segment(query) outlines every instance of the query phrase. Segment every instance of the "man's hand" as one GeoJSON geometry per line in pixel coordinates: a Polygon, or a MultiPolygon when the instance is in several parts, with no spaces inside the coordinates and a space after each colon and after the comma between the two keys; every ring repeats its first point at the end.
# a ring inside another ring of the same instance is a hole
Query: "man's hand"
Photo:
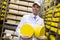
{"type": "Polygon", "coordinates": [[[37,39],[39,40],[45,40],[47,38],[44,36],[42,36],[37,39]]]}
{"type": "Polygon", "coordinates": [[[22,36],[20,37],[24,40],[30,40],[31,38],[27,36],[22,36]]]}

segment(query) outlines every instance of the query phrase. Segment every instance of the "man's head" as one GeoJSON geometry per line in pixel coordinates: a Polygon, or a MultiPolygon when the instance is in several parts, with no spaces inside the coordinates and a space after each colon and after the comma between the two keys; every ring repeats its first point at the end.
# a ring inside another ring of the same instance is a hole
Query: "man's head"
{"type": "Polygon", "coordinates": [[[38,15],[38,13],[40,10],[41,6],[36,3],[35,2],[32,6],[32,11],[34,15],[38,15]]]}
{"type": "Polygon", "coordinates": [[[32,7],[32,11],[34,15],[37,15],[41,9],[41,6],[44,2],[44,0],[35,0],[33,6],[32,7]]]}

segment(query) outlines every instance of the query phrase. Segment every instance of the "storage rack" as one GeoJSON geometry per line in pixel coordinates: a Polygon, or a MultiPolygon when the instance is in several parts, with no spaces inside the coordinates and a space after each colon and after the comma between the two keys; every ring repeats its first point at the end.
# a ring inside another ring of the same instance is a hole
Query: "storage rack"
{"type": "Polygon", "coordinates": [[[10,33],[12,38],[10,39],[17,40],[18,40],[18,38],[15,31],[17,26],[20,22],[21,19],[23,15],[27,14],[27,15],[33,12],[31,12],[31,7],[33,3],[33,0],[27,0],[25,1],[21,0],[19,1],[15,0],[17,1],[11,0],[10,1],[8,0],[9,1],[5,0],[7,1],[6,6],[6,11],[3,24],[2,32],[1,39],[5,39],[6,33],[10,32],[8,33],[10,33]],[[6,21],[5,22],[5,20],[6,20],[6,21]]]}
{"type": "Polygon", "coordinates": [[[1,16],[1,20],[3,20],[3,24],[1,36],[1,40],[2,40],[2,39],[4,28],[5,25],[4,24],[7,20],[6,21],[6,17],[8,9],[8,4],[9,0],[3,0],[2,5],[2,9],[1,13],[2,11],[1,16]]]}
{"type": "MultiPolygon", "coordinates": [[[[3,22],[1,19],[2,8],[2,4],[3,0],[0,0],[0,33],[1,31],[2,33],[2,23],[3,25],[2,21],[3,22]]],[[[0,34],[0,38],[1,36],[1,32],[0,34]]]]}
{"type": "MultiPolygon", "coordinates": [[[[45,32],[47,39],[48,40],[60,40],[59,36],[60,38],[60,36],[59,32],[60,34],[59,28],[60,30],[59,26],[60,28],[59,23],[60,25],[60,13],[59,15],[60,11],[60,3],[55,2],[59,0],[54,0],[53,4],[52,2],[53,5],[51,5],[46,9],[48,10],[43,11],[42,14],[43,17],[41,18],[43,18],[45,22],[46,34],[45,32]]],[[[50,4],[51,4],[51,3],[50,2],[50,4]]]]}

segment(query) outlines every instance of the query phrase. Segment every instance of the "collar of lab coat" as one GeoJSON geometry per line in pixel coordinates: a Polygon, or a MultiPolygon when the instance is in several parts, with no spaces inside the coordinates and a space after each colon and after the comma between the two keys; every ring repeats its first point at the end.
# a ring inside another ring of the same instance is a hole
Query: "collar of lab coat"
{"type": "MultiPolygon", "coordinates": [[[[36,16],[32,13],[31,16],[33,18],[36,16]]],[[[39,18],[38,14],[36,17],[37,17],[36,20],[40,19],[39,18]]]]}
{"type": "MultiPolygon", "coordinates": [[[[33,17],[34,19],[35,16],[32,12],[31,17],[33,17]]],[[[38,18],[38,14],[36,17],[38,18]]]]}

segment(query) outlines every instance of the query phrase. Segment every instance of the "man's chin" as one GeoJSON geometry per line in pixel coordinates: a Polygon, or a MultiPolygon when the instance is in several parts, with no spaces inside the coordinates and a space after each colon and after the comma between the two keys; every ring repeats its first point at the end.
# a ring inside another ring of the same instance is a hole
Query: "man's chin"
{"type": "Polygon", "coordinates": [[[33,13],[35,14],[33,15],[39,15],[37,14],[33,13]]]}

